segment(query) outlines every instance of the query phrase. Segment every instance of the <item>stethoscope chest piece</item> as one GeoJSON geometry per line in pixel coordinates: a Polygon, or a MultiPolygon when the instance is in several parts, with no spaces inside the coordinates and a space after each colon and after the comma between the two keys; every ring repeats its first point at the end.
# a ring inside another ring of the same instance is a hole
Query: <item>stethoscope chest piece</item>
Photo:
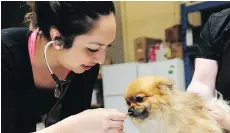
{"type": "Polygon", "coordinates": [[[58,84],[56,84],[56,87],[54,91],[54,96],[57,98],[59,98],[61,94],[60,90],[59,89],[58,84]]]}

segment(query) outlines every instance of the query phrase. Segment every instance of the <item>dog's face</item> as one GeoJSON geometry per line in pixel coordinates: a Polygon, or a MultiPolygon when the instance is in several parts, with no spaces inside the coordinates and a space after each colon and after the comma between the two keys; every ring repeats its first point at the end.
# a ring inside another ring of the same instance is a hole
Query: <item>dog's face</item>
{"type": "Polygon", "coordinates": [[[163,111],[165,106],[169,106],[170,103],[168,97],[171,90],[172,92],[173,86],[173,81],[169,79],[161,77],[147,76],[149,77],[142,77],[137,79],[130,83],[125,93],[125,99],[127,103],[128,107],[128,113],[131,118],[131,119],[142,120],[143,120],[153,115],[156,115],[158,111],[163,111]]]}

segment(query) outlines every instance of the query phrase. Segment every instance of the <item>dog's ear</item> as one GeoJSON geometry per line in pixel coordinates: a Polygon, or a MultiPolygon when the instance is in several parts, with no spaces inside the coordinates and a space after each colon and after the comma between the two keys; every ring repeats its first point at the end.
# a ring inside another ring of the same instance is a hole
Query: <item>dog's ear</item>
{"type": "Polygon", "coordinates": [[[157,82],[155,83],[158,88],[162,88],[163,90],[163,88],[167,89],[172,90],[174,85],[174,81],[172,79],[166,78],[159,78],[155,81],[157,82]]]}

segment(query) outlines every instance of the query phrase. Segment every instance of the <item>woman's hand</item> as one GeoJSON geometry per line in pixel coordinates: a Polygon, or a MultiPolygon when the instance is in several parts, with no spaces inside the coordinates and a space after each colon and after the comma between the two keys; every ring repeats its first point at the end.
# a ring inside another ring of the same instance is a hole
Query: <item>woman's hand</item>
{"type": "Polygon", "coordinates": [[[46,129],[39,131],[39,133],[55,133],[59,132],[64,133],[125,133],[123,132],[124,124],[124,120],[126,117],[126,115],[121,113],[114,109],[91,109],[93,110],[89,110],[83,111],[83,112],[76,115],[71,116],[61,121],[56,124],[51,126],[46,129]]]}
{"type": "Polygon", "coordinates": [[[92,110],[87,110],[79,114],[78,118],[77,119],[81,125],[81,127],[80,128],[82,132],[89,133],[123,133],[124,124],[124,120],[126,117],[126,115],[121,113],[114,109],[94,109],[92,110]]]}
{"type": "Polygon", "coordinates": [[[203,100],[208,101],[212,100],[214,96],[213,95],[213,90],[211,89],[206,85],[198,81],[194,80],[190,83],[190,84],[187,89],[187,92],[192,93],[194,93],[201,97],[203,100]]]}
{"type": "Polygon", "coordinates": [[[216,101],[217,100],[213,100],[205,104],[205,107],[206,109],[215,120],[225,129],[229,131],[230,131],[230,114],[229,114],[220,106],[218,104],[216,101]]]}

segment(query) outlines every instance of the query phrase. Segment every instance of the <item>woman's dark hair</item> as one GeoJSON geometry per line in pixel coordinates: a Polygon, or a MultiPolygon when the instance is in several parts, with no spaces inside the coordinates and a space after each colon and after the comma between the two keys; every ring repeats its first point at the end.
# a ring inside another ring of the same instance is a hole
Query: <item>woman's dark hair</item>
{"type": "Polygon", "coordinates": [[[31,28],[35,28],[39,27],[43,34],[47,39],[50,39],[50,34],[49,34],[51,26],[57,28],[65,39],[65,43],[64,47],[69,49],[72,45],[72,41],[75,36],[84,34],[89,32],[94,26],[94,22],[100,18],[100,16],[107,15],[111,13],[115,14],[115,10],[113,2],[109,1],[97,1],[99,2],[93,1],[89,2],[83,1],[59,1],[61,2],[55,1],[36,1],[31,2],[27,2],[27,3],[32,11],[25,16],[25,21],[28,22],[31,28]]]}

